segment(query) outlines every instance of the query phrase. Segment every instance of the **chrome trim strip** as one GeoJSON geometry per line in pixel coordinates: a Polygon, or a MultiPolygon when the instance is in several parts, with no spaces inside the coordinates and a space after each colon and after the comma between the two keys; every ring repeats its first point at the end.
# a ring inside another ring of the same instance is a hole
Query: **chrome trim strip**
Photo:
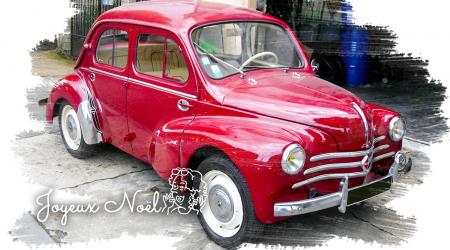
{"type": "Polygon", "coordinates": [[[391,152],[377,156],[373,159],[373,162],[375,162],[391,157],[395,155],[395,152],[391,152]]]}
{"type": "Polygon", "coordinates": [[[193,100],[197,100],[197,96],[181,92],[167,88],[152,84],[146,82],[131,78],[129,78],[112,73],[97,69],[97,68],[90,67],[89,69],[95,72],[109,76],[116,78],[121,80],[128,81],[138,84],[142,86],[147,87],[164,92],[172,94],[189,99],[193,100]]]}
{"type": "Polygon", "coordinates": [[[384,145],[379,146],[374,149],[374,153],[377,153],[381,151],[389,148],[390,146],[388,144],[384,144],[384,145]]]}
{"type": "Polygon", "coordinates": [[[362,177],[366,175],[367,175],[368,171],[362,171],[364,172],[347,173],[331,174],[327,174],[314,177],[304,181],[300,182],[297,183],[292,186],[292,189],[296,189],[314,182],[332,179],[351,178],[355,178],[362,177]]]}
{"type": "Polygon", "coordinates": [[[319,155],[313,156],[310,159],[311,162],[315,162],[323,160],[333,159],[348,158],[352,158],[365,156],[369,154],[371,149],[363,151],[345,152],[327,153],[319,155]]]}
{"type": "Polygon", "coordinates": [[[358,113],[362,119],[364,125],[365,131],[365,137],[366,145],[369,145],[369,125],[367,120],[365,116],[363,111],[362,110],[357,104],[353,102],[352,104],[354,108],[358,113]]]}
{"type": "Polygon", "coordinates": [[[152,84],[142,81],[131,78],[129,78],[129,81],[140,85],[146,87],[147,87],[164,92],[180,96],[181,97],[182,97],[193,100],[197,100],[197,97],[193,95],[181,92],[167,88],[152,84]]]}
{"type": "Polygon", "coordinates": [[[377,143],[381,141],[386,139],[386,136],[382,136],[378,137],[374,139],[374,143],[377,143]]]}
{"type": "Polygon", "coordinates": [[[351,168],[362,167],[363,166],[363,162],[349,162],[347,163],[339,163],[322,165],[311,168],[308,169],[304,171],[304,175],[305,175],[322,171],[334,169],[344,169],[351,168]]]}
{"type": "Polygon", "coordinates": [[[112,77],[122,80],[123,80],[127,81],[128,79],[128,78],[123,76],[108,72],[95,68],[91,67],[89,69],[92,71],[102,74],[112,77]]]}

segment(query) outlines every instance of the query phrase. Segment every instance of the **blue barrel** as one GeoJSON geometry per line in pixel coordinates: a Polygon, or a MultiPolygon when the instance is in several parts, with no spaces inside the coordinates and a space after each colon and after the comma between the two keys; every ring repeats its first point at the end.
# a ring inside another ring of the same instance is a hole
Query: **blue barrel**
{"type": "Polygon", "coordinates": [[[353,9],[351,4],[345,1],[342,6],[342,19],[347,31],[341,34],[341,55],[345,64],[347,79],[347,85],[352,87],[359,86],[367,83],[368,75],[368,62],[367,58],[368,44],[369,41],[367,33],[363,31],[357,30],[353,22],[353,14],[352,16],[353,9]]]}
{"type": "Polygon", "coordinates": [[[347,85],[353,87],[360,86],[367,83],[368,75],[368,62],[367,58],[368,42],[368,36],[365,32],[354,30],[356,31],[348,31],[343,33],[341,37],[342,41],[341,54],[345,65],[347,78],[347,85]]]}

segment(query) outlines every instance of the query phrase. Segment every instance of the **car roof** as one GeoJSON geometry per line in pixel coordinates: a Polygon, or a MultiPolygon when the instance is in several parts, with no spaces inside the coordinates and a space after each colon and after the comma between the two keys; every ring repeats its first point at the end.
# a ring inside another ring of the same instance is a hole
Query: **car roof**
{"type": "MultiPolygon", "coordinates": [[[[287,24],[267,14],[258,11],[220,3],[210,2],[203,0],[152,0],[148,1],[127,4],[110,10],[102,14],[93,25],[87,36],[86,41],[88,41],[92,38],[93,32],[101,23],[115,22],[128,23],[153,27],[167,30],[179,35],[187,39],[189,31],[195,27],[211,23],[231,21],[264,21],[276,23],[288,28],[287,24]]],[[[86,50],[83,46],[77,61],[75,68],[79,67],[83,59],[86,50]]]]}
{"type": "Polygon", "coordinates": [[[152,25],[161,28],[167,29],[177,33],[189,30],[193,27],[203,24],[210,23],[233,20],[252,20],[280,22],[269,15],[263,13],[258,11],[220,3],[216,3],[199,0],[152,0],[124,5],[106,12],[98,18],[97,23],[108,21],[123,21],[137,24],[152,25]]]}

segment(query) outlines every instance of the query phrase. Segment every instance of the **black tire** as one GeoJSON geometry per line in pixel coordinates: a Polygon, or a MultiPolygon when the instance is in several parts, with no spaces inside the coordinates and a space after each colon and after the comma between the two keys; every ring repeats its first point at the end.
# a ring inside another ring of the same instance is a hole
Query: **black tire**
{"type": "Polygon", "coordinates": [[[66,138],[65,134],[63,131],[63,126],[62,121],[63,111],[67,108],[65,107],[75,109],[66,101],[62,101],[59,106],[59,117],[58,117],[60,133],[65,147],[70,154],[74,157],[80,159],[84,159],[88,158],[92,156],[96,153],[96,149],[95,145],[90,145],[86,144],[83,138],[82,132],[80,127],[78,128],[80,131],[81,138],[80,139],[79,146],[76,148],[69,146],[68,140],[71,138],[66,138]]]}
{"type": "MultiPolygon", "coordinates": [[[[256,217],[250,192],[244,178],[232,162],[226,156],[220,155],[215,155],[208,158],[201,163],[198,169],[204,176],[209,172],[213,170],[219,171],[225,174],[233,181],[239,192],[242,201],[243,217],[240,229],[236,234],[230,237],[222,237],[212,230],[205,219],[202,213],[198,214],[199,221],[210,239],[219,245],[225,248],[234,248],[238,246],[244,241],[260,235],[263,230],[263,225],[258,221],[256,217]]],[[[198,189],[199,183],[194,181],[194,184],[198,189]]]]}

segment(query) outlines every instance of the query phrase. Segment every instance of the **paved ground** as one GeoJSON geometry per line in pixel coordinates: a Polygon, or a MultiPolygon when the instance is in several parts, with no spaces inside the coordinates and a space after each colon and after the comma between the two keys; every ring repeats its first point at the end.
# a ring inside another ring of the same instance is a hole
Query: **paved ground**
{"type": "MultiPolygon", "coordinates": [[[[81,161],[73,158],[65,150],[56,127],[52,126],[42,131],[28,132],[20,135],[14,145],[17,155],[23,157],[24,163],[22,170],[31,182],[54,189],[56,194],[67,196],[75,195],[84,202],[102,202],[122,196],[124,191],[131,193],[137,190],[145,190],[149,196],[154,190],[167,191],[168,187],[150,167],[110,146],[106,146],[93,158],[81,161]]],[[[405,147],[411,151],[414,163],[413,171],[396,185],[393,193],[386,193],[368,202],[350,208],[346,214],[341,214],[334,209],[295,218],[275,225],[265,226],[263,234],[251,241],[257,243],[310,246],[317,246],[336,236],[388,245],[395,245],[408,240],[416,230],[415,219],[401,217],[394,211],[386,208],[384,204],[401,195],[413,185],[420,184],[430,168],[428,159],[422,152],[423,145],[406,140],[405,147]]],[[[65,227],[60,225],[61,214],[53,215],[43,224],[37,223],[33,214],[25,214],[11,231],[12,237],[30,244],[63,244],[77,242],[88,242],[92,240],[118,238],[124,233],[131,235],[159,235],[180,237],[183,244],[175,244],[184,249],[197,248],[218,249],[216,245],[208,240],[197,220],[195,215],[180,216],[182,215],[140,214],[124,212],[112,214],[101,213],[92,215],[72,215],[65,227]]],[[[36,104],[38,100],[46,97],[51,85],[58,77],[47,76],[40,79],[35,88],[29,90],[28,95],[29,102],[28,106],[31,117],[43,122],[44,110],[36,104]]],[[[44,57],[39,57],[34,63],[41,64],[49,61],[44,57]]],[[[52,72],[57,76],[62,72],[52,72]]]]}

